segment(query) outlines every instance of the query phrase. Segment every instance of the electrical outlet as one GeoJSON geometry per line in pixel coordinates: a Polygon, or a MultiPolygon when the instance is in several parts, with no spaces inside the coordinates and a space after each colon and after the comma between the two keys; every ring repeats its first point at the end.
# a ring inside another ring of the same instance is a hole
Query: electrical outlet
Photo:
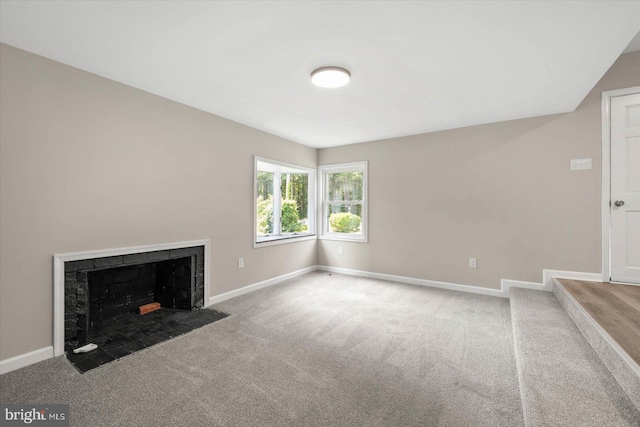
{"type": "Polygon", "coordinates": [[[338,247],[338,253],[339,255],[343,255],[344,253],[344,248],[342,247],[338,247]]]}
{"type": "Polygon", "coordinates": [[[238,258],[238,267],[239,269],[244,267],[244,258],[240,257],[242,258],[238,258]]]}
{"type": "Polygon", "coordinates": [[[469,268],[477,268],[477,259],[475,258],[469,258],[469,268]]]}

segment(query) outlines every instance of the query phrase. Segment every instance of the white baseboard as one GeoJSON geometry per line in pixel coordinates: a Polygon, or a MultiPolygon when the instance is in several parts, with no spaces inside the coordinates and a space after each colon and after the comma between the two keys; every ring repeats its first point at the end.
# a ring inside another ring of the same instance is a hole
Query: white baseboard
{"type": "Polygon", "coordinates": [[[515,287],[543,291],[553,291],[553,277],[580,280],[584,280],[602,282],[602,275],[594,273],[585,273],[555,270],[543,270],[543,283],[504,279],[501,280],[501,288],[497,289],[436,281],[379,273],[349,269],[320,265],[316,267],[319,270],[349,275],[365,277],[396,282],[465,292],[509,298],[510,289],[515,287]]]}
{"type": "Polygon", "coordinates": [[[504,297],[508,298],[510,294],[510,289],[515,287],[516,288],[522,288],[543,291],[546,289],[542,283],[522,281],[505,279],[501,279],[501,287],[504,297]]]}
{"type": "Polygon", "coordinates": [[[277,277],[253,284],[231,291],[211,297],[209,299],[207,306],[217,303],[251,292],[264,288],[307,273],[312,272],[317,270],[317,266],[312,266],[306,268],[282,275],[277,277]]]}
{"type": "Polygon", "coordinates": [[[356,276],[371,278],[389,281],[416,285],[465,292],[502,297],[504,296],[502,289],[495,289],[458,284],[415,278],[379,273],[341,268],[319,265],[317,268],[318,270],[356,276]]]}
{"type": "Polygon", "coordinates": [[[556,278],[565,279],[580,280],[598,282],[602,282],[603,278],[602,274],[598,273],[588,273],[568,271],[552,270],[548,270],[544,269],[543,272],[543,280],[544,290],[548,291],[552,291],[554,284],[553,279],[556,278]]]}
{"type": "Polygon", "coordinates": [[[49,346],[44,348],[39,349],[23,354],[0,361],[0,375],[19,369],[26,366],[46,360],[53,357],[53,346],[49,346]]]}
{"type": "Polygon", "coordinates": [[[501,284],[502,288],[505,293],[505,297],[509,297],[509,288],[516,287],[551,292],[553,291],[554,282],[553,278],[580,280],[598,282],[602,282],[603,278],[602,274],[596,273],[589,273],[568,271],[556,270],[549,270],[545,269],[543,272],[543,279],[542,283],[530,282],[502,279],[501,284]]]}

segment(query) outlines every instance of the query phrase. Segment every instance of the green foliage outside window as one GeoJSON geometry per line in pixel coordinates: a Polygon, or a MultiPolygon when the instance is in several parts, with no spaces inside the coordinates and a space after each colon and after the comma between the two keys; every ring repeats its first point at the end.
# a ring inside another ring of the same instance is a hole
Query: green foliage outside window
{"type": "Polygon", "coordinates": [[[258,232],[261,234],[271,234],[273,231],[273,198],[270,194],[266,200],[261,194],[257,200],[257,212],[258,232]]]}
{"type": "Polygon", "coordinates": [[[308,207],[308,182],[309,177],[308,174],[287,174],[283,173],[281,179],[281,194],[283,198],[283,201],[295,201],[298,218],[303,219],[308,217],[307,207],[308,207]]]}
{"type": "Polygon", "coordinates": [[[352,214],[348,212],[342,212],[338,213],[334,213],[329,216],[329,222],[331,229],[331,231],[341,233],[351,233],[358,232],[360,228],[361,220],[359,216],[352,214]]]}
{"type": "MultiPolygon", "coordinates": [[[[301,223],[298,213],[297,202],[294,200],[282,200],[281,225],[281,229],[283,233],[294,233],[308,230],[306,225],[301,223]]],[[[271,194],[266,200],[260,195],[257,200],[257,209],[258,231],[261,234],[269,234],[273,233],[273,197],[271,194]]]]}
{"type": "Polygon", "coordinates": [[[341,172],[329,174],[328,200],[334,201],[347,200],[363,200],[363,172],[341,172]]]}
{"type": "Polygon", "coordinates": [[[298,213],[297,202],[294,200],[283,200],[282,205],[281,220],[282,232],[287,233],[293,233],[303,231],[303,226],[300,222],[298,213]]]}

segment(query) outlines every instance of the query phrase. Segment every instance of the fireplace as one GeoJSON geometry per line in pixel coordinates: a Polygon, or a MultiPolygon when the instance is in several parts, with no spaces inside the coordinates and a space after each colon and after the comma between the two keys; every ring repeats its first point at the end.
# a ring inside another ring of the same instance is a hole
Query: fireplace
{"type": "Polygon", "coordinates": [[[54,357],[66,353],[66,357],[77,370],[83,373],[102,365],[224,319],[230,315],[206,307],[210,302],[210,240],[194,241],[53,255],[54,277],[54,357]],[[150,305],[163,307],[154,311],[147,310],[150,305]],[[137,312],[139,307],[144,308],[143,315],[137,312]]]}
{"type": "Polygon", "coordinates": [[[89,342],[94,328],[107,323],[123,315],[136,313],[139,307],[146,304],[157,302],[164,308],[185,310],[196,310],[204,307],[204,246],[191,247],[71,261],[64,263],[64,351],[72,350],[89,342]]]}
{"type": "MultiPolygon", "coordinates": [[[[163,323],[167,314],[178,313],[173,319],[180,319],[179,323],[190,321],[197,317],[212,317],[209,310],[200,310],[209,304],[209,240],[194,241],[54,255],[54,355],[58,356],[89,342],[96,326],[117,322],[124,317],[136,315],[148,322],[163,323]],[[142,315],[137,314],[138,307],[154,302],[159,303],[163,308],[154,313],[166,312],[162,316],[142,315]]],[[[193,325],[198,326],[194,320],[193,325]]]]}

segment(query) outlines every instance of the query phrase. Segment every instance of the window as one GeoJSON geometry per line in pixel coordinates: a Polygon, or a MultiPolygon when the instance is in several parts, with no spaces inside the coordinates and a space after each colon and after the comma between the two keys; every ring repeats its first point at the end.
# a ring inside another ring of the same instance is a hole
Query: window
{"type": "Polygon", "coordinates": [[[311,239],[315,239],[315,185],[315,170],[307,168],[255,157],[254,206],[254,228],[255,232],[254,247],[268,246],[274,244],[311,239]]]}
{"type": "Polygon", "coordinates": [[[347,164],[320,166],[319,171],[321,181],[320,192],[322,199],[320,213],[321,221],[321,230],[320,237],[324,239],[345,240],[367,242],[367,161],[347,164]]]}

